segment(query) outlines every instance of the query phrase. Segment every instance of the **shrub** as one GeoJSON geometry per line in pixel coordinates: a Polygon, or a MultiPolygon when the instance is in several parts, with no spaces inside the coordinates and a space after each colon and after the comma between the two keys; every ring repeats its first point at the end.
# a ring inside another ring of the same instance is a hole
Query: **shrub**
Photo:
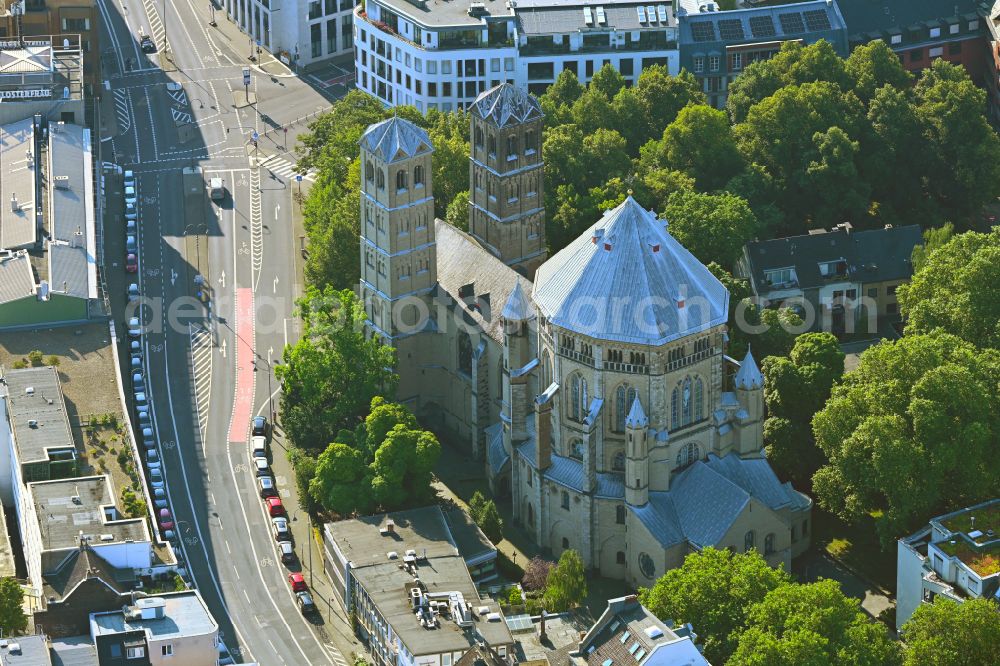
{"type": "Polygon", "coordinates": [[[523,603],[523,599],[522,594],[520,588],[516,586],[512,586],[509,590],[508,599],[508,603],[513,606],[520,605],[523,603]]]}
{"type": "Polygon", "coordinates": [[[523,574],[521,584],[524,589],[531,591],[544,589],[547,582],[548,576],[553,564],[537,556],[530,561],[523,574]]]}
{"type": "Polygon", "coordinates": [[[42,365],[43,359],[43,353],[39,350],[33,350],[28,354],[28,358],[32,366],[38,366],[42,365]]]}
{"type": "Polygon", "coordinates": [[[28,363],[25,359],[21,359],[16,361],[12,365],[12,369],[23,369],[28,367],[28,363]]]}
{"type": "Polygon", "coordinates": [[[51,366],[56,366],[56,367],[60,365],[60,358],[55,355],[49,355],[45,360],[45,364],[51,366]]]}

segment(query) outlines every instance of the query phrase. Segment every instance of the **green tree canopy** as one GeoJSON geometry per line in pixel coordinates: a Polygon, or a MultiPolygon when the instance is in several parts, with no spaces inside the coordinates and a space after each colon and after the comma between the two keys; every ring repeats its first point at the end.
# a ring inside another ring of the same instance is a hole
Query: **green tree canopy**
{"type": "Polygon", "coordinates": [[[715,195],[682,190],[671,194],[662,215],[668,220],[670,233],[703,263],[716,262],[723,265],[733,265],[741,253],[744,244],[756,236],[758,229],[757,219],[745,200],[728,192],[715,195]]]}
{"type": "Polygon", "coordinates": [[[713,663],[724,664],[737,646],[737,632],[747,627],[748,613],[752,605],[764,599],[768,592],[788,583],[790,578],[784,570],[771,568],[756,550],[742,555],[709,547],[700,552],[688,555],[681,567],[667,571],[651,588],[644,588],[639,591],[640,601],[662,620],[693,624],[700,636],[704,637],[705,655],[713,663]]]}
{"type": "Polygon", "coordinates": [[[354,429],[367,410],[374,396],[394,390],[397,378],[391,369],[394,363],[394,350],[365,335],[364,324],[366,317],[363,306],[351,290],[337,291],[329,287],[322,290],[310,286],[298,304],[304,327],[303,336],[296,344],[287,346],[283,353],[284,364],[275,365],[275,373],[283,388],[281,403],[283,425],[289,437],[296,446],[315,452],[323,450],[342,428],[354,429]]]}
{"type": "Polygon", "coordinates": [[[28,619],[23,610],[24,596],[24,591],[18,582],[13,577],[5,577],[0,580],[0,628],[6,637],[23,633],[27,627],[28,619]]]}
{"type": "Polygon", "coordinates": [[[309,495],[320,505],[343,516],[347,516],[355,512],[368,513],[372,508],[371,479],[364,453],[346,444],[334,442],[319,456],[309,488],[309,495]]]}
{"type": "Polygon", "coordinates": [[[441,453],[440,444],[432,432],[408,428],[404,423],[393,427],[387,434],[383,442],[376,451],[371,467],[372,472],[371,487],[376,502],[384,509],[397,509],[405,505],[429,501],[434,496],[430,484],[432,471],[441,453]]]}
{"type": "Polygon", "coordinates": [[[560,612],[568,610],[580,605],[585,600],[587,593],[587,586],[583,562],[578,553],[571,548],[563,552],[555,566],[550,571],[548,575],[544,595],[544,601],[546,609],[560,612]]]}
{"type": "Polygon", "coordinates": [[[926,521],[927,517],[995,496],[1000,485],[1000,458],[997,454],[998,435],[1000,351],[978,348],[952,335],[938,331],[929,335],[913,334],[893,342],[885,341],[864,351],[858,366],[833,389],[831,398],[812,420],[816,440],[829,462],[815,473],[812,486],[821,506],[848,520],[872,514],[884,546],[926,521]]]}
{"type": "Polygon", "coordinates": [[[689,105],[681,110],[675,119],[665,129],[658,149],[663,167],[681,171],[692,177],[699,189],[707,191],[720,189],[743,169],[742,157],[737,148],[730,123],[725,112],[706,105],[689,105]]]}
{"type": "Polygon", "coordinates": [[[905,89],[912,84],[912,75],[904,69],[900,57],[881,39],[855,47],[845,62],[846,75],[852,81],[854,93],[866,104],[875,96],[875,91],[887,85],[899,89],[905,89]]]}
{"type": "Polygon", "coordinates": [[[926,257],[909,285],[901,285],[898,290],[901,311],[907,319],[906,333],[925,333],[940,328],[975,345],[1000,348],[1000,229],[987,234],[969,232],[956,236],[926,257]]]}
{"type": "Polygon", "coordinates": [[[751,607],[747,619],[748,629],[738,633],[736,649],[727,666],[801,666],[807,664],[847,664],[873,666],[890,666],[901,663],[900,646],[890,639],[884,626],[871,622],[861,610],[858,600],[844,596],[837,581],[821,580],[815,583],[782,585],[768,592],[762,600],[751,607]]]}
{"type": "Polygon", "coordinates": [[[933,604],[920,604],[910,620],[903,625],[901,633],[905,641],[905,666],[991,666],[996,663],[996,647],[1000,642],[1000,616],[994,603],[987,599],[969,599],[960,604],[938,595],[933,604]]]}

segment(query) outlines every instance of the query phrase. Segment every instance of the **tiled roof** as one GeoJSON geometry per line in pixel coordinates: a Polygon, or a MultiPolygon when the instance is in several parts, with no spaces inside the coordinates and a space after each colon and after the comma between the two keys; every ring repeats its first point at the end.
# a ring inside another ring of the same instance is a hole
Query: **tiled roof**
{"type": "Polygon", "coordinates": [[[518,282],[524,292],[530,290],[531,283],[484,249],[472,237],[444,221],[435,220],[435,230],[437,245],[437,270],[438,284],[463,311],[467,321],[478,325],[489,336],[498,342],[503,342],[503,330],[500,313],[492,310],[491,305],[505,303],[518,282]],[[459,293],[463,287],[471,284],[474,296],[473,307],[466,305],[459,293]]]}
{"type": "Polygon", "coordinates": [[[675,512],[679,520],[681,530],[688,540],[700,547],[713,546],[719,542],[750,501],[750,495],[741,488],[713,470],[702,461],[698,461],[679,474],[673,482],[671,492],[675,512]]]}
{"type": "Polygon", "coordinates": [[[758,389],[762,387],[764,382],[764,378],[757,365],[748,346],[748,351],[735,377],[734,382],[737,388],[752,389],[758,389]]]}
{"type": "Polygon", "coordinates": [[[388,163],[411,158],[415,156],[434,151],[427,132],[410,121],[394,116],[367,128],[360,141],[361,145],[368,151],[377,154],[381,160],[388,163]]]}
{"type": "Polygon", "coordinates": [[[643,427],[648,425],[648,420],[644,412],[637,394],[626,418],[626,427],[643,427]]]}
{"type": "Polygon", "coordinates": [[[539,119],[544,115],[536,98],[520,88],[508,83],[502,83],[480,94],[472,106],[472,112],[483,119],[490,120],[495,125],[502,128],[511,125],[515,125],[539,119]]]}
{"type": "Polygon", "coordinates": [[[510,457],[503,445],[503,424],[499,422],[486,428],[485,430],[487,442],[487,458],[493,476],[497,475],[509,461],[510,457]]]}
{"type": "Polygon", "coordinates": [[[534,309],[519,282],[515,282],[515,286],[508,299],[501,313],[504,319],[517,322],[530,320],[535,317],[534,309]]]}
{"type": "Polygon", "coordinates": [[[533,299],[538,308],[553,324],[597,339],[655,345],[696,333],[726,321],[729,295],[724,285],[667,231],[666,224],[629,197],[620,205],[607,213],[588,230],[543,264],[537,271],[533,299]]]}
{"type": "Polygon", "coordinates": [[[83,581],[89,578],[97,578],[120,595],[125,595],[131,590],[135,577],[132,571],[113,567],[102,557],[89,548],[82,550],[76,550],[64,561],[56,572],[44,576],[44,595],[48,597],[53,596],[61,601],[68,595],[83,581]]]}
{"type": "MultiPolygon", "coordinates": [[[[584,492],[585,474],[582,461],[554,454],[551,457],[551,465],[544,472],[543,478],[578,492],[584,492]]],[[[606,472],[598,472],[596,475],[597,485],[595,492],[596,497],[611,499],[624,499],[624,475],[620,473],[606,472]]],[[[534,469],[536,440],[532,431],[528,440],[517,447],[518,454],[524,458],[534,469]]]]}

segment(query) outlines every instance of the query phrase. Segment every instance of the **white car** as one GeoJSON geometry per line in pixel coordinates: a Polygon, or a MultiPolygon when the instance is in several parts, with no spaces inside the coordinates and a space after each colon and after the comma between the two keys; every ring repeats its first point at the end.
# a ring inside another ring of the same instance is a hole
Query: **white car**
{"type": "Polygon", "coordinates": [[[130,187],[135,188],[136,185],[136,181],[134,173],[132,170],[125,170],[123,174],[123,183],[126,188],[130,187]]]}
{"type": "Polygon", "coordinates": [[[135,204],[137,197],[136,190],[134,186],[126,186],[124,190],[124,198],[126,203],[131,203],[135,204]]]}
{"type": "Polygon", "coordinates": [[[291,537],[287,519],[283,517],[274,517],[272,520],[272,532],[277,542],[278,541],[289,541],[291,537]]]}
{"type": "Polygon", "coordinates": [[[253,457],[253,463],[255,470],[257,476],[264,476],[269,475],[269,464],[266,458],[260,457],[253,457]]]}

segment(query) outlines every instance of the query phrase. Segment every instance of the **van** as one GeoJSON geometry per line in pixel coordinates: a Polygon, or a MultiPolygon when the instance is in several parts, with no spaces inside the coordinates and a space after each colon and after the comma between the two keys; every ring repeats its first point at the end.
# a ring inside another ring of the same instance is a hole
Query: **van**
{"type": "Polygon", "coordinates": [[[222,178],[215,177],[210,179],[209,184],[210,198],[215,201],[222,201],[225,197],[225,189],[222,178]]]}
{"type": "Polygon", "coordinates": [[[253,436],[251,444],[252,447],[251,458],[267,458],[267,447],[266,438],[262,436],[253,436]]]}

